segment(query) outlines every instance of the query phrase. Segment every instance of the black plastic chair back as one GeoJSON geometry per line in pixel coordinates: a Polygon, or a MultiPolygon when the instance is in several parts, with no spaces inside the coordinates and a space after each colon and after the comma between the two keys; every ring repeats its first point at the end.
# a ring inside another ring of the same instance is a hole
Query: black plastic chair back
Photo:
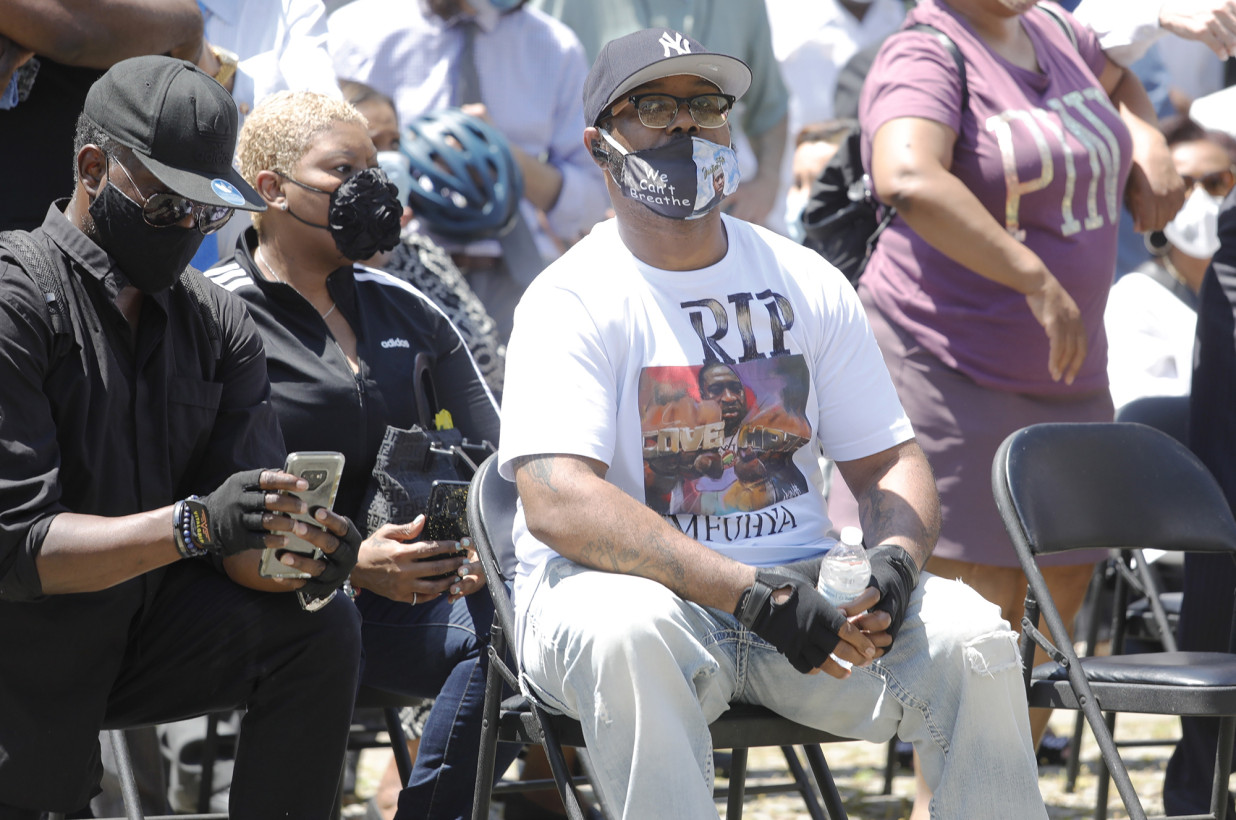
{"type": "MultiPolygon", "coordinates": [[[[1037,563],[1039,555],[1086,549],[1131,550],[1153,548],[1171,552],[1226,553],[1236,560],[1236,521],[1216,480],[1190,450],[1168,434],[1138,423],[1035,424],[1012,433],[999,447],[992,464],[992,487],[998,509],[1028,581],[1020,649],[1029,706],[1077,709],[1083,712],[1131,819],[1147,818],[1112,734],[1116,712],[1214,716],[1220,718],[1211,819],[1223,810],[1236,730],[1236,657],[1226,652],[1164,652],[1079,658],[1037,563]],[[1035,645],[1042,647],[1055,662],[1031,669],[1035,645]],[[1039,631],[1040,615],[1048,629],[1039,631]]],[[[1096,817],[1106,816],[1106,777],[1102,778],[1096,817]]],[[[1236,610],[1215,616],[1233,620],[1236,610]]]]}
{"type": "Polygon", "coordinates": [[[1151,396],[1134,399],[1123,406],[1116,412],[1116,421],[1144,424],[1166,433],[1179,442],[1188,446],[1189,418],[1189,395],[1182,396],[1151,396]]]}
{"type": "Polygon", "coordinates": [[[467,505],[467,516],[470,533],[485,570],[500,624],[509,636],[513,634],[514,618],[513,604],[506,586],[513,581],[515,560],[512,530],[515,517],[518,495],[514,484],[503,479],[498,473],[497,458],[493,454],[479,465],[470,486],[467,505]],[[493,586],[496,579],[501,586],[493,586]]]}
{"type": "Polygon", "coordinates": [[[1046,424],[1029,426],[1010,435],[999,448],[993,464],[993,486],[998,506],[1012,505],[1023,537],[1013,537],[1014,546],[1030,555],[1091,548],[1133,548],[1209,552],[1231,551],[1236,542],[1236,526],[1224,495],[1207,469],[1186,447],[1165,433],[1140,424],[1111,423],[1103,424],[1046,424]]]}

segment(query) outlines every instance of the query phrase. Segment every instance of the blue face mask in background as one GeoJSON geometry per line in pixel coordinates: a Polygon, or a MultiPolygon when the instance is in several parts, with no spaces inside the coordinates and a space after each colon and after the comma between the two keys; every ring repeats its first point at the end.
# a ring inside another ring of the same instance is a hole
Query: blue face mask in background
{"type": "Polygon", "coordinates": [[[15,70],[8,84],[0,94],[0,110],[8,110],[15,107],[27,98],[33,85],[40,65],[38,57],[32,57],[15,70]]]}
{"type": "Polygon", "coordinates": [[[378,165],[385,173],[389,181],[396,186],[398,193],[398,199],[401,206],[408,206],[413,183],[410,171],[411,166],[409,157],[398,150],[391,151],[378,151],[377,156],[378,165]]]}

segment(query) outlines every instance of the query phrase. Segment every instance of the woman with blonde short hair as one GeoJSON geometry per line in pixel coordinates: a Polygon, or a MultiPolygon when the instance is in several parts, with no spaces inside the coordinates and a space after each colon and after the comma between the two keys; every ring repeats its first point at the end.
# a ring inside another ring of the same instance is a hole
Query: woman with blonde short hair
{"type": "MultiPolygon", "coordinates": [[[[285,92],[270,96],[248,116],[237,145],[241,172],[269,206],[239,240],[233,257],[208,273],[212,281],[243,299],[263,335],[274,403],[288,450],[342,451],[346,459],[335,507],[365,528],[370,476],[387,427],[435,429],[435,418],[422,418],[414,369],[427,362],[438,428],[449,422],[471,441],[498,441],[498,410],[457,330],[434,304],[405,282],[357,263],[399,242],[401,205],[378,163],[365,118],[347,102],[308,92],[285,92]]],[[[382,523],[364,541],[351,579],[363,617],[364,683],[383,690],[436,699],[423,731],[412,777],[400,796],[398,818],[457,818],[469,816],[477,756],[486,656],[484,651],[493,603],[481,591],[486,579],[470,543],[461,543],[467,557],[455,556],[461,542],[422,540],[423,515],[409,523],[382,523]]],[[[280,560],[292,570],[312,566],[313,559],[289,553],[280,560]]]]}

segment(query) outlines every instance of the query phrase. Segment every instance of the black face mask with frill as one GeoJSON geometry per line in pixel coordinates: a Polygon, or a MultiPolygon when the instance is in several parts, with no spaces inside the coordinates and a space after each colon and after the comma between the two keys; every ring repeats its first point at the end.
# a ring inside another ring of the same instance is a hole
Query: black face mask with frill
{"type": "Polygon", "coordinates": [[[306,221],[289,209],[288,213],[306,225],[329,231],[339,252],[348,260],[359,261],[369,258],[381,251],[388,251],[399,245],[402,209],[399,202],[397,189],[380,168],[368,168],[348,178],[332,192],[308,185],[283,174],[285,179],[304,189],[329,196],[328,225],[320,225],[306,221]]]}

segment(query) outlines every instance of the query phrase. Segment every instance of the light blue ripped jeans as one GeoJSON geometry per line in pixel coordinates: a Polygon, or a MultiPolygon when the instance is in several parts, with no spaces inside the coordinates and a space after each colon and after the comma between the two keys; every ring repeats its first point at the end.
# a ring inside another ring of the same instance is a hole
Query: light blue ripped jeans
{"type": "Polygon", "coordinates": [[[549,707],[579,719],[607,806],[621,806],[624,819],[716,820],[718,814],[712,797],[713,769],[709,726],[732,702],[759,703],[791,719],[846,737],[885,743],[895,734],[913,743],[934,796],[930,816],[944,820],[1045,818],[1014,635],[995,607],[965,585],[924,572],[892,651],[873,665],[855,669],[849,679],[800,674],[772,646],[739,625],[731,615],[683,601],[658,582],[591,570],[557,557],[544,567],[525,608],[521,604],[521,649],[526,687],[549,707]]]}

